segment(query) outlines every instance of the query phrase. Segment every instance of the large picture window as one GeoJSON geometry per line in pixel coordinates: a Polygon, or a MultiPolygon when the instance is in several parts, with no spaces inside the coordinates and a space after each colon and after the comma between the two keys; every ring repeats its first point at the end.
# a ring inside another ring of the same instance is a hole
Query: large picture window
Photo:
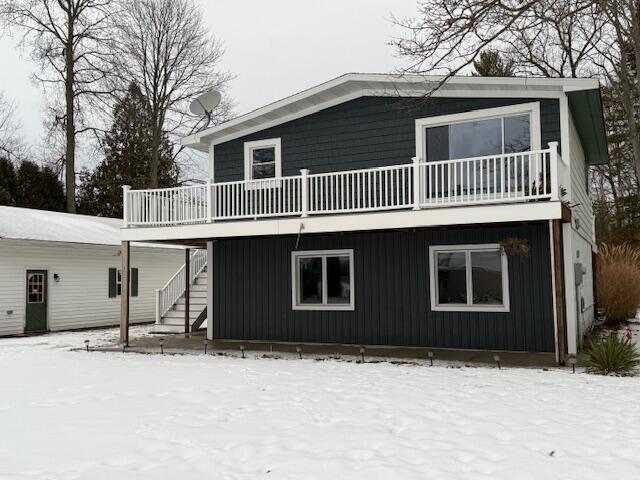
{"type": "Polygon", "coordinates": [[[430,276],[431,304],[432,310],[466,311],[488,311],[505,312],[509,311],[509,298],[508,265],[507,258],[499,245],[495,244],[483,245],[437,246],[430,247],[430,276]]]}
{"type": "Polygon", "coordinates": [[[416,155],[421,157],[426,161],[436,161],[525,152],[540,149],[540,115],[538,103],[525,103],[511,106],[483,109],[457,114],[429,117],[416,120],[416,134],[418,142],[416,155]]]}
{"type": "Polygon", "coordinates": [[[326,251],[306,251],[292,252],[292,308],[300,310],[354,310],[354,290],[353,250],[328,250],[326,251]]]}

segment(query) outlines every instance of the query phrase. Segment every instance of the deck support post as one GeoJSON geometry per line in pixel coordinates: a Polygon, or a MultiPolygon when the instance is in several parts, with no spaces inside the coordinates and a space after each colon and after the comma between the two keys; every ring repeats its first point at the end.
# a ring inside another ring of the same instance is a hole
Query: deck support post
{"type": "Polygon", "coordinates": [[[121,293],[120,334],[120,342],[124,345],[128,346],[129,342],[129,302],[130,298],[129,294],[130,290],[130,245],[129,241],[123,241],[121,244],[121,293]]]}
{"type": "Polygon", "coordinates": [[[309,169],[300,169],[301,177],[301,217],[304,218],[308,217],[308,179],[309,169]]]}
{"type": "Polygon", "coordinates": [[[550,221],[552,230],[551,234],[553,253],[553,272],[554,280],[553,284],[555,289],[553,293],[555,297],[554,305],[556,310],[555,314],[556,318],[557,360],[559,365],[564,365],[566,360],[567,350],[567,342],[565,324],[565,296],[563,268],[563,252],[562,229],[562,221],[559,219],[550,221]]]}
{"type": "Polygon", "coordinates": [[[191,257],[189,248],[185,248],[185,295],[184,293],[185,302],[184,331],[185,335],[190,333],[190,293],[190,257],[191,257]]]}
{"type": "Polygon", "coordinates": [[[207,336],[208,340],[214,340],[214,286],[214,242],[210,240],[207,243],[207,274],[208,278],[207,289],[207,336]]]}
{"type": "Polygon", "coordinates": [[[417,156],[412,158],[413,166],[413,210],[420,210],[421,189],[420,174],[420,160],[417,156]]]}

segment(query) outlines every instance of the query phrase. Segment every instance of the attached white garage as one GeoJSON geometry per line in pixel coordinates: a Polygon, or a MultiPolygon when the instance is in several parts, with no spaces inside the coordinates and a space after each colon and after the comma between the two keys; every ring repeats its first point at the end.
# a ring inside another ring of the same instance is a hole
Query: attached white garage
{"type": "MultiPolygon", "coordinates": [[[[52,331],[119,324],[120,306],[120,228],[123,220],[2,206],[0,210],[0,336],[48,330],[52,331]]],[[[184,247],[157,244],[131,243],[131,278],[130,319],[132,323],[151,322],[155,320],[155,290],[161,288],[184,263],[184,247]]]]}

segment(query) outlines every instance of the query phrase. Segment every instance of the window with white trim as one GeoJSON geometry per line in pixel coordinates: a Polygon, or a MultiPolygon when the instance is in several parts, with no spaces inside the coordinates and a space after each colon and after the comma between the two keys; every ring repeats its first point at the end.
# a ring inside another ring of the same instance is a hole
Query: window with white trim
{"type": "Polygon", "coordinates": [[[417,139],[420,147],[416,153],[427,161],[436,161],[525,152],[540,149],[539,103],[518,104],[510,106],[476,110],[464,113],[416,119],[416,127],[421,130],[417,139]]]}
{"type": "Polygon", "coordinates": [[[281,142],[280,138],[270,139],[246,142],[244,144],[245,180],[251,180],[271,179],[281,177],[281,142]]]}
{"type": "Polygon", "coordinates": [[[297,310],[354,310],[354,277],[353,250],[327,250],[323,251],[298,251],[292,252],[292,309],[297,310]]]}
{"type": "Polygon", "coordinates": [[[499,244],[482,244],[480,245],[447,245],[430,247],[430,279],[431,309],[437,311],[484,311],[509,312],[509,292],[508,263],[506,255],[499,244]]]}

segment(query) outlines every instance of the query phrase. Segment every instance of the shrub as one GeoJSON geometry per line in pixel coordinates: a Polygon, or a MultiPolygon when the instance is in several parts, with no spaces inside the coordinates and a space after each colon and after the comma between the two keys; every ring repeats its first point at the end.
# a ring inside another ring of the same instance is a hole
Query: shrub
{"type": "Polygon", "coordinates": [[[614,245],[600,244],[596,268],[596,288],[598,305],[605,309],[608,325],[616,325],[629,319],[635,317],[636,311],[640,302],[640,250],[628,244],[614,245]]]}
{"type": "Polygon", "coordinates": [[[588,372],[602,375],[631,375],[640,364],[640,354],[636,349],[634,344],[627,340],[621,339],[617,334],[613,334],[608,337],[597,342],[592,342],[586,352],[587,358],[583,364],[587,369],[588,372]]]}

